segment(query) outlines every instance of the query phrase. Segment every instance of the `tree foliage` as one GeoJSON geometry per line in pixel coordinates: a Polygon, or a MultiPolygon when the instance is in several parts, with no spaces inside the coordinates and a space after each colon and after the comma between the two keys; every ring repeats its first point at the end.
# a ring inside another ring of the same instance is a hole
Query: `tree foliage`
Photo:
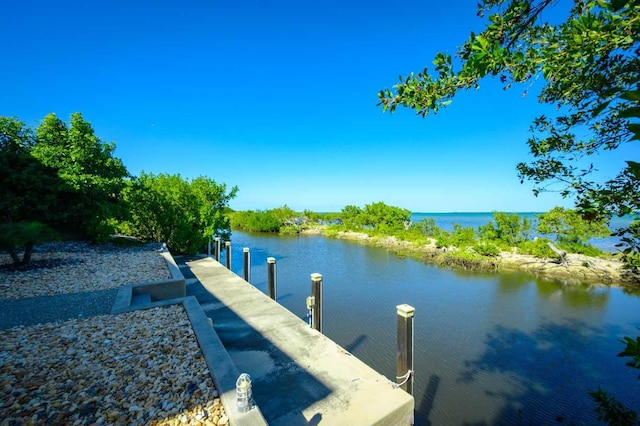
{"type": "Polygon", "coordinates": [[[49,220],[54,227],[65,234],[96,240],[103,239],[113,231],[108,224],[110,218],[119,216],[121,194],[128,172],[120,159],[114,157],[115,144],[104,142],[96,136],[90,123],[84,120],[80,113],[75,113],[70,116],[69,126],[53,114],[47,115],[36,130],[36,141],[31,150],[31,154],[45,166],[57,171],[60,184],[55,188],[56,206],[48,211],[49,220]]]}
{"type": "Polygon", "coordinates": [[[640,221],[636,219],[628,228],[622,228],[616,231],[615,235],[621,238],[621,243],[617,244],[617,246],[622,248],[622,257],[626,267],[637,272],[640,271],[640,221]]]}
{"type": "Polygon", "coordinates": [[[341,210],[340,219],[343,225],[344,225],[348,228],[361,228],[364,224],[364,216],[363,211],[360,207],[353,205],[347,205],[341,210]]]}
{"type": "Polygon", "coordinates": [[[560,243],[572,245],[586,245],[590,239],[597,237],[602,238],[607,236],[611,233],[604,220],[586,220],[575,210],[556,207],[551,210],[538,216],[538,225],[537,229],[540,234],[551,235],[560,243]]]}
{"type": "Polygon", "coordinates": [[[23,123],[16,118],[0,117],[0,219],[7,224],[22,221],[36,221],[47,222],[52,210],[57,210],[57,191],[62,183],[54,168],[46,166],[30,153],[36,141],[34,132],[23,123]]]}
{"type": "Polygon", "coordinates": [[[415,223],[412,223],[410,229],[415,229],[421,234],[425,236],[430,237],[436,238],[440,236],[444,232],[441,228],[437,226],[435,219],[431,217],[426,217],[415,223]]]}
{"type": "Polygon", "coordinates": [[[640,210],[640,163],[629,160],[617,176],[599,183],[590,174],[596,169],[592,155],[640,140],[640,37],[640,0],[575,0],[565,21],[555,26],[543,20],[543,11],[557,4],[555,0],[481,0],[478,11],[479,16],[488,16],[485,29],[479,34],[472,34],[458,49],[455,61],[450,55],[438,53],[434,61],[434,73],[427,70],[401,78],[393,90],[385,89],[378,94],[383,110],[394,111],[399,105],[411,108],[423,117],[450,104],[458,91],[479,87],[480,79],[489,76],[499,78],[506,89],[517,83],[545,82],[538,95],[539,102],[557,107],[556,117],[540,116],[531,125],[531,136],[527,142],[534,160],[530,163],[519,163],[517,169],[521,180],[530,179],[536,184],[534,191],[556,190],[558,182],[563,196],[574,196],[581,214],[589,219],[634,213],[640,210]]]}
{"type": "Polygon", "coordinates": [[[370,226],[376,231],[384,233],[392,233],[396,231],[404,230],[408,229],[411,223],[411,212],[406,209],[388,205],[383,202],[375,202],[377,203],[366,204],[362,212],[362,223],[366,226],[370,226]]]}
{"type": "Polygon", "coordinates": [[[130,210],[130,218],[120,226],[127,233],[145,240],[166,242],[172,252],[194,254],[205,245],[214,234],[225,240],[230,236],[230,224],[224,210],[237,191],[235,187],[228,192],[225,184],[218,184],[208,177],[199,177],[190,181],[183,179],[180,175],[154,174],[142,172],[140,176],[132,180],[124,192],[124,196],[130,210]]]}
{"type": "Polygon", "coordinates": [[[478,232],[481,238],[505,244],[510,247],[514,247],[521,243],[530,239],[530,233],[532,226],[531,220],[514,213],[511,214],[503,212],[493,212],[493,220],[483,226],[479,227],[478,232]]]}
{"type": "Polygon", "coordinates": [[[0,249],[5,250],[10,254],[15,266],[25,265],[29,262],[34,245],[57,236],[51,227],[47,225],[52,211],[58,210],[57,197],[57,189],[62,185],[55,169],[46,166],[40,161],[32,156],[31,150],[36,141],[33,131],[16,118],[0,117],[0,249]],[[23,250],[23,257],[19,257],[19,250],[23,250]]]}
{"type": "Polygon", "coordinates": [[[297,233],[304,221],[304,215],[299,214],[285,205],[277,208],[266,210],[256,210],[238,211],[230,214],[231,226],[237,228],[252,232],[264,232],[297,233]]]}

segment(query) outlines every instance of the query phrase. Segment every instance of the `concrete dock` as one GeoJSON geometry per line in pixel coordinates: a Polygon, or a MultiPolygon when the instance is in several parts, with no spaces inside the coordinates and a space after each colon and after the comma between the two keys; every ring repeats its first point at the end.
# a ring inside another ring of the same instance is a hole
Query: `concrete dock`
{"type": "Polygon", "coordinates": [[[209,318],[213,319],[214,329],[238,370],[251,376],[255,401],[269,425],[408,425],[413,424],[414,398],[402,390],[393,386],[391,382],[322,334],[312,329],[302,320],[210,257],[185,263],[196,279],[189,279],[188,271],[183,270],[187,279],[187,295],[195,296],[209,318]]]}

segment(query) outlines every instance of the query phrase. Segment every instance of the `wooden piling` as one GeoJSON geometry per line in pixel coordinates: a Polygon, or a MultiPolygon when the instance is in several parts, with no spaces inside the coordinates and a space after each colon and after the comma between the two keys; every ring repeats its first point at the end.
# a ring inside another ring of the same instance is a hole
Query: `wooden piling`
{"type": "Polygon", "coordinates": [[[402,389],[413,396],[414,343],[414,328],[413,328],[415,308],[407,304],[397,305],[397,371],[398,383],[402,389]]]}
{"type": "Polygon", "coordinates": [[[250,282],[250,249],[246,246],[244,249],[243,247],[244,266],[243,270],[244,274],[244,280],[248,282],[250,282]]]}
{"type": "Polygon", "coordinates": [[[231,270],[231,243],[230,241],[226,241],[225,243],[226,255],[226,265],[227,269],[231,270]]]}
{"type": "Polygon", "coordinates": [[[272,257],[267,257],[268,269],[268,294],[271,299],[276,300],[277,296],[276,267],[276,259],[272,257]]]}
{"type": "Polygon", "coordinates": [[[318,273],[311,273],[311,295],[313,299],[313,307],[312,328],[322,332],[322,296],[323,292],[322,290],[323,284],[322,275],[318,273]]]}
{"type": "Polygon", "coordinates": [[[220,261],[221,243],[220,237],[216,237],[214,238],[215,244],[215,260],[219,262],[220,261]]]}

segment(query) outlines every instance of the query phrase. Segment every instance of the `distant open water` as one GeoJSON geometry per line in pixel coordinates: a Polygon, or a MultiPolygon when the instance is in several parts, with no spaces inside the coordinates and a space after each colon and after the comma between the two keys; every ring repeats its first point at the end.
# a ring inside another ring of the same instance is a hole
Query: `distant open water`
{"type": "MultiPolygon", "coordinates": [[[[489,212],[461,213],[432,213],[414,212],[411,216],[412,222],[418,222],[425,218],[434,218],[436,225],[444,230],[449,231],[453,230],[453,224],[458,224],[464,227],[471,227],[475,229],[488,223],[493,220],[493,214],[489,212]]],[[[618,248],[614,246],[620,242],[619,237],[613,237],[591,239],[592,245],[605,251],[614,252],[618,251],[618,248]]],[[[621,217],[613,217],[609,225],[609,229],[616,230],[623,227],[627,227],[634,219],[633,214],[621,217]]],[[[522,212],[516,214],[530,219],[534,222],[533,229],[537,226],[537,216],[543,213],[529,212],[522,212]]]]}

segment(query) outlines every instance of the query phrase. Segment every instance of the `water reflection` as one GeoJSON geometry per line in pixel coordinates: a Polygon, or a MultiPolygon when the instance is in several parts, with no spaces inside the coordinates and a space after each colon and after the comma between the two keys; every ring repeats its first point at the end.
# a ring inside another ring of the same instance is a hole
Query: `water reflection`
{"type": "Polygon", "coordinates": [[[497,287],[498,291],[503,292],[510,292],[517,291],[526,290],[529,285],[531,281],[531,277],[524,274],[512,273],[505,273],[501,274],[495,274],[498,278],[497,287]]]}
{"type": "Polygon", "coordinates": [[[544,323],[530,333],[497,325],[494,330],[486,335],[484,351],[475,358],[464,362],[465,368],[459,378],[462,383],[478,381],[485,385],[485,393],[495,399],[501,408],[493,422],[497,424],[546,424],[556,422],[582,423],[595,423],[594,405],[587,396],[588,390],[596,390],[598,386],[613,382],[617,383],[616,395],[623,400],[638,400],[632,391],[637,384],[635,376],[615,369],[603,375],[603,367],[619,363],[615,356],[615,338],[622,330],[615,326],[593,327],[579,320],[568,320],[561,323],[555,322],[544,323]],[[496,377],[506,377],[515,384],[516,392],[500,392],[494,382],[496,377]],[[531,401],[544,402],[532,407],[531,401]]]}
{"type": "Polygon", "coordinates": [[[437,375],[431,375],[424,391],[420,400],[416,401],[416,410],[420,415],[419,420],[421,420],[421,423],[416,423],[430,426],[433,423],[429,420],[429,416],[434,405],[434,402],[436,398],[438,387],[440,383],[441,378],[437,375]]]}
{"type": "Polygon", "coordinates": [[[611,287],[599,286],[594,286],[586,284],[560,284],[560,283],[537,279],[536,281],[536,287],[539,295],[551,299],[559,300],[563,305],[573,308],[586,308],[590,310],[597,309],[603,310],[608,304],[611,287]]]}

